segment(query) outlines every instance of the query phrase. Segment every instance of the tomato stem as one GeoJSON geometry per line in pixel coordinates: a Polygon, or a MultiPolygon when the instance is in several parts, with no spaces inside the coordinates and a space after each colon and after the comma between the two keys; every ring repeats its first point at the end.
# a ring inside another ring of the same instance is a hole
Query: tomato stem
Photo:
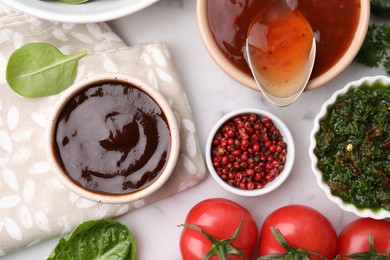
{"type": "Polygon", "coordinates": [[[208,260],[211,256],[216,255],[217,255],[223,260],[228,260],[228,256],[234,254],[242,256],[244,259],[248,259],[248,258],[245,253],[241,252],[243,251],[238,250],[231,245],[231,242],[237,238],[244,222],[244,220],[242,220],[238,226],[235,232],[231,238],[220,240],[214,238],[201,228],[195,225],[187,224],[182,224],[178,226],[180,226],[193,229],[198,231],[205,235],[208,240],[212,243],[212,247],[206,255],[202,260],[208,260]]]}
{"type": "Polygon", "coordinates": [[[373,236],[371,233],[368,237],[368,241],[370,250],[365,252],[360,252],[348,255],[338,255],[336,258],[336,260],[340,259],[345,258],[360,260],[370,259],[371,260],[388,260],[390,256],[390,247],[388,250],[386,255],[382,254],[381,254],[376,250],[374,246],[374,241],[373,236]]]}
{"type": "Polygon", "coordinates": [[[271,254],[257,258],[257,260],[274,259],[298,260],[310,260],[309,255],[314,255],[322,259],[327,260],[326,258],[319,254],[318,253],[303,249],[293,247],[290,245],[288,243],[283,236],[275,227],[271,227],[271,230],[275,238],[278,242],[287,252],[282,254],[271,254]]]}

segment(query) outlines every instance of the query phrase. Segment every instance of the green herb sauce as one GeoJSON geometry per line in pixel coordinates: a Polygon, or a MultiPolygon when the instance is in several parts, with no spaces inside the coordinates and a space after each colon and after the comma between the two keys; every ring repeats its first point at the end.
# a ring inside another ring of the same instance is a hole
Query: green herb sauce
{"type": "Polygon", "coordinates": [[[337,196],[347,203],[351,203],[360,208],[382,209],[390,210],[390,86],[378,82],[372,85],[364,85],[357,88],[353,88],[343,95],[338,97],[335,103],[328,108],[327,115],[320,120],[320,130],[316,135],[317,145],[314,152],[318,159],[317,167],[322,171],[324,180],[328,183],[333,195],[337,196]]]}

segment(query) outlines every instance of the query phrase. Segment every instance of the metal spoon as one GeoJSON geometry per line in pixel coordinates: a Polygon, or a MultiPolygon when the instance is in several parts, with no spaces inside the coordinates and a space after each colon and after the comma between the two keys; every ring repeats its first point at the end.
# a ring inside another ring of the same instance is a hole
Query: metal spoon
{"type": "Polygon", "coordinates": [[[314,65],[316,50],[316,45],[313,31],[305,18],[301,15],[291,10],[287,5],[285,0],[281,1],[269,9],[267,14],[252,24],[249,30],[246,45],[247,60],[254,78],[258,86],[268,100],[278,106],[287,106],[294,102],[301,94],[305,88],[309,79],[314,65]]]}

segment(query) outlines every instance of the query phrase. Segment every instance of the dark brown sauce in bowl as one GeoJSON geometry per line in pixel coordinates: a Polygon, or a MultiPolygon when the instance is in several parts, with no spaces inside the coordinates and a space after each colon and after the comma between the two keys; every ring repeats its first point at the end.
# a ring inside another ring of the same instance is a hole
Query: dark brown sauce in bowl
{"type": "MultiPolygon", "coordinates": [[[[172,129],[172,114],[168,118],[164,109],[143,89],[124,81],[111,79],[102,81],[90,82],[73,93],[61,108],[52,127],[51,141],[54,161],[72,183],[92,193],[117,196],[132,194],[148,189],[166,171],[168,161],[172,159],[172,142],[177,134],[172,129]]],[[[173,151],[173,154],[177,157],[177,151],[173,151]]]]}

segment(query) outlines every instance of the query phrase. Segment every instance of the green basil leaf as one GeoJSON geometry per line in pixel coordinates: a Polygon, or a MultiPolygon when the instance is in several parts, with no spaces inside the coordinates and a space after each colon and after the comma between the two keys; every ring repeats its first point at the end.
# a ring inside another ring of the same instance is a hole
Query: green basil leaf
{"type": "Polygon", "coordinates": [[[86,259],[90,260],[97,259],[118,259],[134,260],[135,256],[136,248],[135,242],[132,235],[126,226],[116,221],[107,219],[102,219],[100,220],[93,220],[82,223],[66,237],[61,239],[48,258],[48,260],[60,259],[61,260],[86,259]]]}
{"type": "Polygon", "coordinates": [[[79,59],[86,55],[86,50],[74,55],[65,55],[53,45],[43,42],[33,42],[24,45],[12,53],[8,61],[6,71],[6,80],[12,89],[21,96],[35,98],[53,95],[59,93],[70,86],[75,80],[77,72],[77,67],[79,59]]]}

